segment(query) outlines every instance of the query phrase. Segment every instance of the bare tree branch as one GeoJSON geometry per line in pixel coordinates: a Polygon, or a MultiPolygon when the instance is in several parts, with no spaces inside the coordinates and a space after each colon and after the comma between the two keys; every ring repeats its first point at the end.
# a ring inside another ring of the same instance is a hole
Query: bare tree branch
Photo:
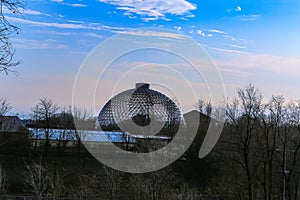
{"type": "Polygon", "coordinates": [[[0,72],[5,72],[3,73],[8,74],[10,72],[16,74],[18,73],[16,71],[11,69],[13,67],[18,65],[22,62],[20,61],[14,61],[13,59],[15,52],[15,51],[12,46],[11,41],[9,38],[13,33],[19,34],[20,30],[19,27],[16,26],[12,24],[7,20],[6,16],[9,15],[19,15],[21,14],[21,10],[24,6],[23,2],[19,0],[1,0],[0,3],[0,72]]]}

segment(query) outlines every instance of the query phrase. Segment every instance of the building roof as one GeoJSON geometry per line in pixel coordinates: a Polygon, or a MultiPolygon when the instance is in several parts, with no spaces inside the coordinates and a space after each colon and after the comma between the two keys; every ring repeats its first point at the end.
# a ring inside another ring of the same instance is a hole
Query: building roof
{"type": "MultiPolygon", "coordinates": [[[[128,142],[133,143],[135,142],[135,138],[130,135],[129,133],[125,132],[108,131],[88,130],[83,130],[61,129],[50,129],[48,130],[49,134],[49,139],[52,140],[61,140],[76,141],[78,136],[80,137],[81,141],[86,142],[101,142],[105,143],[106,142],[121,143],[128,142]]],[[[32,139],[44,140],[46,139],[45,132],[46,131],[42,128],[29,128],[29,130],[32,134],[32,139]]]]}
{"type": "Polygon", "coordinates": [[[120,130],[127,131],[131,133],[136,135],[141,134],[140,131],[144,131],[144,127],[150,124],[159,124],[164,123],[164,127],[160,131],[161,135],[172,135],[172,131],[173,132],[177,130],[181,121],[181,114],[180,110],[176,104],[168,97],[162,93],[155,90],[149,88],[150,85],[146,83],[136,83],[136,87],[122,92],[111,98],[103,107],[99,114],[98,118],[98,122],[102,130],[107,131],[111,131],[120,130]],[[131,126],[132,122],[137,125],[135,129],[131,126]],[[118,127],[121,125],[123,127],[118,127]]]}
{"type": "Polygon", "coordinates": [[[20,129],[25,128],[24,124],[22,122],[19,118],[20,117],[14,116],[0,116],[0,132],[18,132],[20,129]]]}

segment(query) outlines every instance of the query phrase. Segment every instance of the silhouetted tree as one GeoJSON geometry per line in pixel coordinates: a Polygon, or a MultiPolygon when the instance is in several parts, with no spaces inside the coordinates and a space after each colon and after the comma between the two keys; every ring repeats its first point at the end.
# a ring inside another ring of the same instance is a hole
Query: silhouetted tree
{"type": "Polygon", "coordinates": [[[250,84],[243,89],[238,89],[238,99],[234,100],[232,104],[228,104],[227,115],[229,123],[231,128],[230,133],[234,135],[234,141],[233,143],[236,153],[233,158],[239,165],[242,170],[240,174],[237,174],[237,178],[241,178],[245,175],[245,180],[236,181],[243,187],[244,182],[247,189],[246,195],[242,198],[250,200],[255,199],[258,193],[256,190],[257,188],[257,181],[256,183],[257,172],[262,160],[260,153],[257,149],[257,136],[256,138],[258,124],[260,115],[262,111],[262,96],[260,92],[257,88],[250,84]]]}
{"type": "Polygon", "coordinates": [[[54,117],[58,110],[58,107],[52,100],[45,97],[41,98],[39,98],[39,100],[38,104],[34,107],[32,109],[33,115],[37,117],[36,126],[40,127],[38,128],[43,128],[45,132],[45,154],[47,154],[50,142],[50,138],[51,136],[49,130],[51,127],[51,122],[52,122],[54,117]]]}
{"type": "Polygon", "coordinates": [[[7,18],[7,14],[12,15],[20,15],[21,13],[21,9],[23,8],[23,4],[21,1],[17,0],[1,0],[0,3],[0,72],[3,72],[7,74],[11,72],[17,73],[13,70],[11,70],[11,67],[15,66],[20,64],[20,61],[15,62],[13,61],[13,57],[15,52],[13,48],[12,47],[11,42],[9,38],[12,33],[19,33],[19,29],[16,25],[11,24],[7,18]]]}
{"type": "Polygon", "coordinates": [[[30,188],[33,193],[38,200],[42,199],[47,193],[47,192],[49,185],[49,181],[48,170],[46,166],[42,163],[42,158],[41,156],[38,162],[33,161],[30,163],[25,163],[25,174],[24,174],[26,178],[25,180],[27,184],[30,188]]]}
{"type": "Polygon", "coordinates": [[[6,180],[6,174],[1,164],[0,165],[0,195],[3,194],[5,194],[7,190],[8,186],[6,180]]]}
{"type": "Polygon", "coordinates": [[[83,135],[83,133],[87,130],[94,130],[95,128],[96,122],[96,118],[89,112],[85,109],[74,108],[73,111],[73,117],[75,125],[76,131],[77,149],[78,153],[80,152],[82,144],[81,142],[83,135]]]}
{"type": "Polygon", "coordinates": [[[3,116],[7,114],[12,108],[10,104],[9,103],[8,99],[1,97],[0,100],[0,116],[3,116]]]}

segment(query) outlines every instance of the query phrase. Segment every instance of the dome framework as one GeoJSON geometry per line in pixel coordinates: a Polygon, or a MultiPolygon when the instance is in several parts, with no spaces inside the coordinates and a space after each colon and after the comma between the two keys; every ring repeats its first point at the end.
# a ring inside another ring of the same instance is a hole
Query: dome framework
{"type": "Polygon", "coordinates": [[[130,89],[120,93],[110,99],[104,106],[100,112],[98,117],[98,121],[100,126],[102,130],[107,131],[127,131],[133,134],[145,134],[140,132],[146,130],[142,128],[150,124],[162,124],[161,129],[154,135],[162,135],[173,136],[177,131],[179,127],[181,119],[181,114],[180,110],[176,104],[169,98],[165,95],[155,90],[149,89],[149,84],[141,83],[137,83],[135,89],[130,89]],[[135,126],[141,127],[141,129],[131,131],[130,128],[126,130],[122,130],[123,127],[122,124],[131,124],[131,127],[135,126]],[[133,126],[132,121],[134,124],[133,126]]]}

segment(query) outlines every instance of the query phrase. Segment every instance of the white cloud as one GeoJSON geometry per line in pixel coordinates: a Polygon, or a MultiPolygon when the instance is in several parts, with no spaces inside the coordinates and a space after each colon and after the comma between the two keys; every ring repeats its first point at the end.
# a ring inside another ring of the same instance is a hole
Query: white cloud
{"type": "Polygon", "coordinates": [[[236,6],[238,7],[234,10],[238,12],[242,11],[241,7],[240,6],[236,6]]]}
{"type": "Polygon", "coordinates": [[[122,32],[122,31],[116,33],[131,35],[141,36],[148,37],[155,37],[166,38],[179,39],[183,39],[184,37],[183,35],[175,33],[169,32],[150,31],[140,30],[134,30],[130,31],[126,31],[122,32]]]}
{"type": "Polygon", "coordinates": [[[67,22],[74,23],[83,24],[84,22],[83,21],[73,20],[67,20],[67,22]]]}
{"type": "Polygon", "coordinates": [[[60,4],[69,6],[74,7],[87,7],[87,5],[86,4],[76,3],[65,3],[64,0],[50,0],[53,2],[59,3],[60,4]]]}
{"type": "MultiPolygon", "coordinates": [[[[33,15],[47,15],[45,14],[44,14],[39,11],[28,9],[18,9],[18,12],[22,14],[33,15]]],[[[11,14],[12,13],[9,9],[8,10],[5,6],[2,11],[2,13],[8,14],[9,13],[11,14]]]]}
{"type": "Polygon", "coordinates": [[[166,14],[181,15],[187,14],[187,17],[193,17],[195,16],[188,12],[197,8],[196,5],[194,5],[185,0],[149,0],[145,1],[137,0],[98,0],[101,2],[111,4],[117,6],[117,9],[126,11],[127,12],[150,17],[150,20],[162,19],[164,18],[166,14]]]}
{"type": "MultiPolygon", "coordinates": [[[[237,44],[242,45],[240,44],[245,45],[254,45],[254,42],[253,41],[240,38],[237,38],[231,35],[229,35],[225,34],[224,36],[223,34],[224,39],[232,41],[236,43],[237,44]]],[[[234,46],[238,48],[238,45],[234,46]]],[[[241,47],[240,45],[239,47],[241,47]]]]}
{"type": "Polygon", "coordinates": [[[75,7],[87,7],[87,5],[83,4],[70,4],[70,6],[75,7]]]}
{"type": "Polygon", "coordinates": [[[211,47],[210,49],[220,52],[230,53],[239,54],[244,54],[247,52],[237,50],[227,49],[217,48],[211,47]]]}
{"type": "Polygon", "coordinates": [[[239,6],[235,7],[237,8],[230,8],[226,10],[228,13],[233,12],[231,11],[241,12],[242,10],[243,9],[239,6]]]}
{"type": "Polygon", "coordinates": [[[12,41],[14,42],[14,46],[17,48],[24,49],[64,49],[68,48],[67,46],[62,44],[58,44],[55,40],[50,39],[41,41],[40,40],[24,39],[17,38],[13,38],[12,41]]]}
{"type": "Polygon", "coordinates": [[[84,35],[91,37],[100,38],[104,38],[104,36],[99,34],[93,33],[87,33],[84,35]]]}
{"type": "Polygon", "coordinates": [[[239,19],[243,21],[253,21],[258,19],[262,16],[259,14],[254,14],[252,15],[242,15],[238,16],[239,19]]]}
{"type": "Polygon", "coordinates": [[[14,22],[31,25],[35,26],[50,27],[66,29],[81,29],[100,30],[106,30],[114,32],[123,31],[125,30],[125,28],[119,27],[114,27],[102,25],[100,25],[93,23],[80,24],[76,23],[63,23],[51,22],[47,22],[33,21],[20,18],[12,17],[7,16],[6,18],[12,22],[14,22]]]}
{"type": "Polygon", "coordinates": [[[196,17],[195,16],[194,14],[189,14],[185,17],[192,18],[196,17]]]}
{"type": "MultiPolygon", "coordinates": [[[[250,70],[256,72],[256,76],[265,71],[266,75],[281,77],[282,82],[291,78],[292,77],[296,79],[300,76],[300,72],[299,68],[300,64],[300,57],[293,57],[281,56],[266,54],[252,53],[244,52],[242,53],[238,51],[227,50],[217,49],[215,48],[219,54],[218,58],[214,59],[215,63],[219,66],[223,68],[232,69],[237,69],[241,71],[245,71],[250,70]]],[[[276,83],[267,83],[271,85],[276,83]]]]}
{"type": "Polygon", "coordinates": [[[67,36],[71,35],[71,32],[67,32],[53,31],[43,31],[39,30],[35,32],[38,33],[47,34],[56,35],[67,36]]]}
{"type": "Polygon", "coordinates": [[[231,40],[232,41],[236,41],[237,39],[233,36],[225,35],[224,38],[227,39],[231,40]]]}
{"type": "Polygon", "coordinates": [[[33,15],[41,15],[44,14],[38,11],[28,9],[24,9],[23,12],[24,14],[33,15]]]}
{"type": "Polygon", "coordinates": [[[197,34],[201,35],[201,36],[205,37],[207,35],[201,30],[197,30],[197,34]]]}
{"type": "Polygon", "coordinates": [[[24,24],[40,26],[49,27],[61,28],[72,29],[82,29],[87,28],[87,27],[81,24],[63,23],[49,22],[45,22],[33,21],[19,18],[11,17],[7,17],[7,19],[13,22],[23,23],[24,24]]]}
{"type": "Polygon", "coordinates": [[[223,34],[228,34],[226,32],[219,30],[215,29],[211,29],[210,31],[209,29],[209,32],[223,34]]]}
{"type": "Polygon", "coordinates": [[[150,17],[146,18],[141,18],[142,20],[146,22],[150,21],[154,21],[158,19],[158,17],[150,17]]]}
{"type": "Polygon", "coordinates": [[[247,49],[247,47],[238,45],[234,45],[233,44],[229,45],[226,46],[228,46],[241,49],[247,49]]]}
{"type": "Polygon", "coordinates": [[[182,29],[182,27],[180,26],[174,26],[174,27],[177,31],[181,31],[182,29]]]}

